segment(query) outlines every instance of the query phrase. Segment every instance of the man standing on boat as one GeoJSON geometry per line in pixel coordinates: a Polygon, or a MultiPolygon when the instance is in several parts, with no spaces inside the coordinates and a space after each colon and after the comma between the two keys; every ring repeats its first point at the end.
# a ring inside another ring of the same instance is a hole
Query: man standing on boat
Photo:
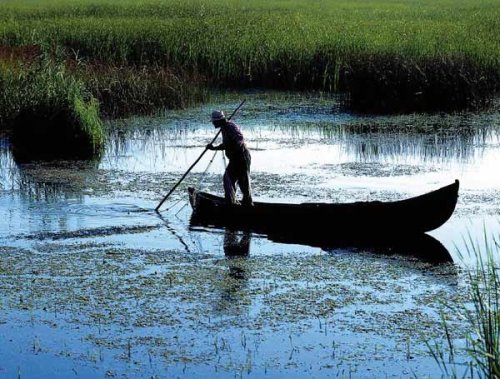
{"type": "Polygon", "coordinates": [[[226,168],[223,179],[225,198],[228,203],[233,204],[237,204],[236,195],[236,182],[243,194],[242,205],[251,206],[253,205],[251,192],[250,173],[251,157],[240,128],[238,125],[226,119],[224,112],[220,110],[216,110],[212,112],[211,120],[215,128],[221,128],[223,142],[219,146],[214,146],[211,144],[207,145],[207,149],[212,150],[224,150],[229,162],[226,168]]]}

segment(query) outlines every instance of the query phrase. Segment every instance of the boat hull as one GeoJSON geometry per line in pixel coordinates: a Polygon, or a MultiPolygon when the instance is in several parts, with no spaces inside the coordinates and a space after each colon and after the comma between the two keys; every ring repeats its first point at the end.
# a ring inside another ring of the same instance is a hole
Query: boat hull
{"type": "Polygon", "coordinates": [[[397,235],[406,234],[413,235],[431,231],[443,225],[451,216],[457,203],[459,184],[458,179],[454,183],[431,192],[404,200],[389,202],[374,201],[370,202],[338,203],[312,203],[290,204],[255,202],[253,207],[238,205],[228,205],[223,198],[189,188],[190,203],[193,209],[192,222],[208,225],[230,227],[264,233],[271,233],[283,231],[289,233],[295,231],[310,235],[365,236],[397,235]]]}

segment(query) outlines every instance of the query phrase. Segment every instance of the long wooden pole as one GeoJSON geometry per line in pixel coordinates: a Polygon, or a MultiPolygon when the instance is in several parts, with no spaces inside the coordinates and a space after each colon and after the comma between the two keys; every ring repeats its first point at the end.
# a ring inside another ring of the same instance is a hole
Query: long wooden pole
{"type": "MultiPolygon", "coordinates": [[[[201,159],[207,151],[208,149],[206,146],[204,150],[196,160],[189,168],[184,174],[181,178],[168,193],[161,201],[155,209],[156,213],[157,211],[158,213],[160,208],[167,199],[175,190],[181,183],[189,173],[201,159]]],[[[228,119],[229,120],[235,115],[238,110],[242,107],[246,100],[244,99],[234,111],[228,119]]],[[[221,132],[220,128],[212,140],[210,144],[213,144],[216,140],[221,132]]]]}

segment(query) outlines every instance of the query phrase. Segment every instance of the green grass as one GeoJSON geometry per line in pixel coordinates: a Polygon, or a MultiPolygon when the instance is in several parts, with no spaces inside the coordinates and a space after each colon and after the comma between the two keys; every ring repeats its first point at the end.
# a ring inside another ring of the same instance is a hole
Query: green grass
{"type": "Polygon", "coordinates": [[[500,85],[500,3],[496,0],[399,0],[323,0],[251,0],[145,0],[141,1],[95,0],[3,0],[0,6],[0,67],[16,65],[18,61],[36,61],[43,55],[66,67],[100,103],[101,113],[113,116],[128,113],[149,112],[156,108],[181,107],[206,98],[205,88],[252,87],[300,90],[316,90],[348,93],[351,108],[367,112],[391,112],[423,110],[444,110],[481,106],[498,94],[500,85]]]}
{"type": "MultiPolygon", "coordinates": [[[[318,1],[290,0],[286,1],[196,0],[174,0],[116,1],[74,0],[20,1],[6,0],[0,7],[0,45],[13,46],[39,45],[46,49],[63,48],[69,58],[102,62],[115,65],[158,65],[162,67],[181,68],[204,76],[221,85],[235,85],[322,89],[330,91],[349,90],[357,97],[363,96],[358,89],[365,81],[377,87],[386,86],[404,94],[421,91],[425,96],[435,82],[437,87],[447,83],[450,92],[469,86],[489,94],[497,90],[500,73],[500,4],[496,1],[459,0],[387,1],[338,0],[318,1]],[[411,87],[407,92],[403,87],[409,83],[411,87]]],[[[469,90],[468,96],[474,96],[474,90],[469,90]]],[[[397,99],[397,95],[389,96],[389,100],[397,99]]]]}
{"type": "Polygon", "coordinates": [[[51,158],[56,157],[72,157],[91,158],[99,154],[104,145],[105,139],[104,128],[100,118],[98,102],[85,88],[84,84],[79,80],[66,72],[65,67],[53,64],[49,59],[24,67],[4,67],[0,72],[0,95],[1,123],[10,126],[13,131],[14,153],[21,161],[43,157],[51,158]]]}
{"type": "Polygon", "coordinates": [[[496,239],[491,245],[485,235],[485,254],[481,254],[482,249],[471,241],[468,246],[468,254],[476,257],[477,263],[476,269],[469,273],[471,307],[463,306],[463,316],[470,326],[470,333],[466,336],[468,344],[468,349],[472,365],[481,376],[498,379],[500,375],[500,276],[498,258],[500,247],[496,239]]]}
{"type": "Polygon", "coordinates": [[[27,45],[34,44],[67,46],[85,56],[123,63],[159,61],[170,65],[185,64],[221,79],[246,73],[257,74],[260,68],[290,60],[306,64],[317,55],[332,58],[330,65],[360,57],[389,54],[414,59],[461,57],[498,69],[499,58],[500,6],[497,1],[450,0],[398,1],[350,1],[340,0],[318,1],[291,0],[287,1],[191,0],[141,1],[50,0],[36,1],[3,1],[0,10],[0,42],[6,45],[27,45]]]}
{"type": "Polygon", "coordinates": [[[206,99],[208,95],[202,79],[189,75],[189,79],[195,83],[189,83],[187,75],[176,73],[172,70],[155,65],[144,67],[138,67],[107,65],[84,65],[73,71],[74,75],[86,83],[87,88],[100,103],[101,114],[110,117],[115,117],[133,114],[148,113],[167,108],[183,108],[206,99]]]}

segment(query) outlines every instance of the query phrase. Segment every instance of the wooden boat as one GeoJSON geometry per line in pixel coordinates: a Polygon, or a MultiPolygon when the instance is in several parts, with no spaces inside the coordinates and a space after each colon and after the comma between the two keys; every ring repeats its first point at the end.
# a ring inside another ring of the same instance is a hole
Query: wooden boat
{"type": "Polygon", "coordinates": [[[284,231],[288,233],[296,231],[309,236],[320,236],[333,235],[341,237],[372,236],[388,236],[415,235],[431,231],[443,225],[451,216],[455,208],[458,196],[459,181],[455,180],[452,184],[422,195],[398,201],[388,202],[377,201],[345,203],[310,203],[292,204],[255,202],[254,206],[232,205],[226,203],[224,198],[189,188],[190,203],[193,209],[192,222],[212,226],[224,226],[270,234],[284,231]]]}

